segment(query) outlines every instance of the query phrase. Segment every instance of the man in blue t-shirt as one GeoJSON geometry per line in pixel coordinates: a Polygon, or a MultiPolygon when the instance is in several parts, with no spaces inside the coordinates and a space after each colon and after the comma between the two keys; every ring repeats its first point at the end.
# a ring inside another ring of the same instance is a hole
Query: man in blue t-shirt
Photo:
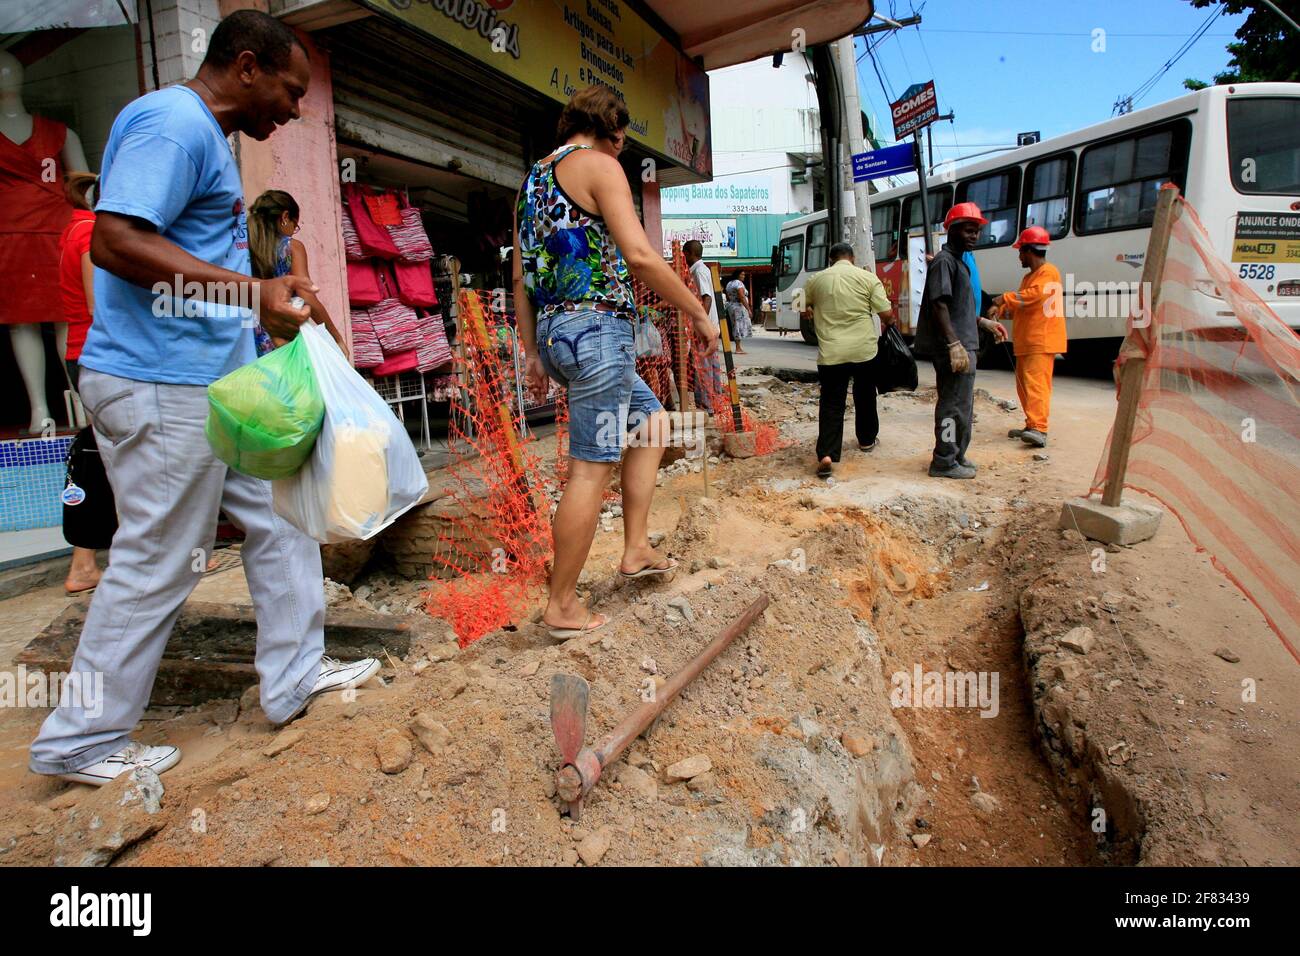
{"type": "Polygon", "coordinates": [[[323,312],[309,279],[292,276],[260,281],[251,279],[243,188],[227,137],[236,132],[263,141],[279,126],[299,117],[298,104],[311,81],[307,50],[290,28],[264,13],[244,9],[229,16],[214,29],[199,75],[187,84],[153,92],[131,103],[118,115],[105,148],[91,257],[95,268],[95,319],[81,356],[79,387],[116,500],[119,522],[107,568],[92,600],[64,692],[30,748],[30,769],[100,786],[137,765],[162,773],[180,761],[177,747],[141,745],[129,738],[148,702],[161,657],[181,607],[207,566],[220,509],[245,530],[242,559],[258,622],[256,662],[263,710],[272,723],[288,722],[318,693],[359,683],[379,671],[375,659],[344,665],[323,658],[324,597],[319,546],[273,513],[270,483],[235,472],[215,457],[205,437],[206,385],[254,358],[253,315],[274,337],[293,338],[302,322],[323,312]]]}

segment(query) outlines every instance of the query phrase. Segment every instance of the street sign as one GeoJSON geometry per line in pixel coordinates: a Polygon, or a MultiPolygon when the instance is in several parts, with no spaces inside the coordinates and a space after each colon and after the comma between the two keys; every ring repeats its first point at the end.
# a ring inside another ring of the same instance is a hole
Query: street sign
{"type": "Polygon", "coordinates": [[[922,84],[914,84],[907,89],[899,100],[891,104],[891,109],[895,132],[895,139],[900,140],[935,121],[938,116],[937,100],[933,80],[922,84]]]}
{"type": "Polygon", "coordinates": [[[914,171],[912,145],[905,143],[899,145],[853,155],[853,179],[855,183],[897,174],[914,171]]]}

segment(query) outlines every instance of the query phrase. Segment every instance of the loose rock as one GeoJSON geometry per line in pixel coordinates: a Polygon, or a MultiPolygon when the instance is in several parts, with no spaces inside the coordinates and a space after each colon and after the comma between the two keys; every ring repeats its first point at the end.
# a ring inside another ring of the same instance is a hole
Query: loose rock
{"type": "Polygon", "coordinates": [[[400,773],[408,767],[413,755],[413,749],[409,740],[405,735],[393,728],[381,733],[376,743],[375,751],[380,763],[380,769],[387,774],[400,773]]]}

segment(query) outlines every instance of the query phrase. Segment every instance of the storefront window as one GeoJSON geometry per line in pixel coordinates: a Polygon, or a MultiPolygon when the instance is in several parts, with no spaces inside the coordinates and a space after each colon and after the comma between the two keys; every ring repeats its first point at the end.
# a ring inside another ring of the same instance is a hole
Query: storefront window
{"type": "Polygon", "coordinates": [[[74,213],[63,187],[66,173],[97,172],[113,121],[120,110],[141,93],[136,0],[7,0],[0,4],[0,211],[0,435],[0,440],[66,433],[77,423],[68,420],[70,382],[64,372],[66,319],[59,284],[60,239],[74,213]]]}

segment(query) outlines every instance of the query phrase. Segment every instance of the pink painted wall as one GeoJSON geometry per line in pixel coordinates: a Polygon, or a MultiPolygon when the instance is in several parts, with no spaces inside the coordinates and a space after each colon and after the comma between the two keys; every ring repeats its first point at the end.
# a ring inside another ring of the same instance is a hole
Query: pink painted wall
{"type": "Polygon", "coordinates": [[[309,34],[297,31],[311,55],[311,83],[300,105],[301,118],[278,129],[265,143],[241,135],[239,155],[245,195],[249,204],[266,189],[274,188],[289,192],[298,202],[301,212],[299,239],[306,248],[311,278],[320,288],[319,297],[338,328],[350,342],[350,326],[346,295],[346,264],[342,236],[340,173],[336,149],[332,84],[328,55],[314,44],[309,34]]]}
{"type": "Polygon", "coordinates": [[[663,244],[660,185],[657,181],[642,183],[642,211],[645,230],[652,248],[661,251],[663,244]]]}

